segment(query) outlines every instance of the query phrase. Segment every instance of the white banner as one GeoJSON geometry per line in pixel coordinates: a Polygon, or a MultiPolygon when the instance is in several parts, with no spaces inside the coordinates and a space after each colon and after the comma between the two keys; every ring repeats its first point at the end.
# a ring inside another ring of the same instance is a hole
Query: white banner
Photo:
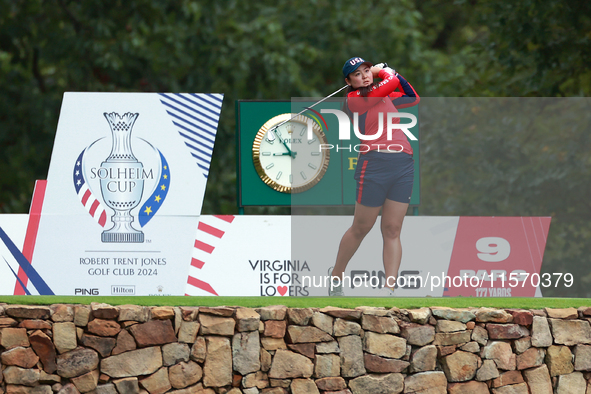
{"type": "MultiPolygon", "coordinates": [[[[192,264],[187,293],[193,295],[250,296],[327,296],[329,283],[327,283],[329,272],[334,264],[340,240],[345,230],[351,225],[352,216],[231,216],[231,222],[221,220],[214,216],[203,216],[201,222],[218,230],[218,238],[201,230],[197,237],[197,262],[192,264]]],[[[431,271],[447,271],[457,227],[458,217],[406,217],[402,239],[404,253],[400,271],[401,275],[418,275],[431,271]]],[[[360,278],[383,275],[382,252],[382,242],[378,222],[366,237],[348,266],[345,275],[360,283],[360,278]]],[[[368,280],[357,286],[347,286],[346,296],[380,296],[379,289],[371,286],[368,280]]],[[[400,296],[442,296],[443,288],[431,289],[427,287],[409,288],[400,290],[400,296]]]]}
{"type": "MultiPolygon", "coordinates": [[[[248,296],[327,296],[330,285],[329,276],[335,261],[341,237],[353,221],[351,216],[203,216],[197,236],[195,252],[186,292],[191,295],[248,296]]],[[[541,296],[538,283],[525,280],[525,276],[539,276],[551,218],[529,217],[436,217],[407,216],[404,221],[401,239],[403,254],[396,285],[396,296],[408,297],[475,296],[541,296]],[[508,280],[512,276],[519,280],[518,285],[508,280]]],[[[382,240],[379,219],[365,238],[349,263],[344,275],[346,296],[382,296],[385,276],[382,260],[382,240]]]]}
{"type": "MultiPolygon", "coordinates": [[[[196,234],[191,241],[191,256],[182,269],[185,276],[165,270],[158,274],[162,283],[169,281],[189,295],[204,296],[328,296],[329,277],[342,235],[352,223],[352,216],[257,216],[203,215],[198,222],[196,234]]],[[[396,296],[404,297],[479,296],[485,297],[504,296],[541,296],[540,287],[548,286],[547,281],[539,281],[544,249],[551,218],[533,217],[433,217],[407,216],[404,222],[401,238],[403,253],[397,284],[396,296]]],[[[382,260],[382,240],[379,218],[349,263],[344,275],[346,279],[344,289],[346,297],[382,296],[385,277],[382,260]]],[[[71,281],[86,280],[83,272],[68,276],[71,281]]],[[[15,280],[0,288],[3,294],[15,287],[15,280]]],[[[12,226],[15,237],[22,237],[22,226],[12,226]]],[[[110,260],[104,266],[93,269],[118,269],[110,260]]]]}

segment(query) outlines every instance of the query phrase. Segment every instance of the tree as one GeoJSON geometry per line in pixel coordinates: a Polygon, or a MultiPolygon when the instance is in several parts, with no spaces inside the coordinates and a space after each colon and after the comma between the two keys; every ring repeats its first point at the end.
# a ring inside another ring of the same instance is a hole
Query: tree
{"type": "MultiPolygon", "coordinates": [[[[480,1],[474,7],[476,18],[462,27],[474,33],[467,36],[461,51],[454,52],[449,57],[464,66],[465,74],[441,86],[455,86],[462,96],[492,97],[489,99],[457,99],[441,102],[438,109],[434,104],[420,112],[435,122],[449,122],[442,127],[422,128],[423,166],[423,192],[425,204],[420,208],[423,214],[484,215],[532,215],[553,216],[542,271],[550,273],[572,273],[575,278],[574,286],[543,289],[545,295],[575,295],[588,297],[591,278],[588,268],[591,245],[589,241],[591,212],[587,197],[591,192],[586,181],[590,177],[589,100],[585,98],[573,99],[563,98],[570,96],[588,96],[591,91],[589,60],[591,49],[591,37],[587,34],[591,29],[590,6],[589,2],[533,1],[524,0],[515,2],[480,1]],[[559,98],[503,99],[509,97],[563,97],[559,98]]],[[[463,39],[457,36],[449,45],[456,46],[463,39]]]]}
{"type": "Polygon", "coordinates": [[[405,69],[409,78],[417,77],[424,56],[437,56],[423,51],[425,40],[419,25],[421,16],[411,2],[387,1],[354,3],[343,1],[269,1],[250,2],[231,0],[222,2],[181,0],[89,1],[82,2],[59,0],[54,2],[1,0],[0,5],[5,12],[0,17],[0,136],[4,149],[1,165],[10,176],[1,179],[0,212],[27,212],[34,179],[45,179],[62,95],[66,91],[223,92],[225,96],[204,208],[205,213],[236,213],[235,180],[235,135],[234,102],[238,99],[289,99],[293,97],[321,97],[343,85],[340,70],[344,61],[355,54],[381,61],[395,59],[396,67],[405,69]]]}
{"type": "MultiPolygon", "coordinates": [[[[398,0],[353,2],[341,0],[284,1],[106,0],[0,0],[0,167],[0,212],[27,212],[35,179],[46,179],[63,91],[218,92],[225,94],[215,150],[203,210],[205,214],[237,213],[235,190],[235,101],[239,99],[289,99],[293,97],[323,97],[344,85],[340,71],[344,60],[358,55],[376,62],[386,61],[410,81],[424,99],[421,105],[422,215],[551,215],[553,219],[543,270],[577,273],[576,289],[549,290],[548,294],[588,295],[587,284],[591,279],[585,268],[591,253],[588,198],[589,156],[587,102],[519,101],[516,109],[503,97],[555,97],[588,96],[591,92],[590,55],[591,3],[580,0],[455,1],[451,2],[398,0]],[[462,97],[466,101],[445,100],[439,108],[427,97],[462,97]],[[506,114],[506,120],[493,119],[489,105],[506,114]],[[468,97],[498,97],[486,104],[468,97]],[[545,116],[549,110],[558,111],[552,119],[545,116]]],[[[251,210],[261,213],[286,213],[284,209],[251,210]]]]}

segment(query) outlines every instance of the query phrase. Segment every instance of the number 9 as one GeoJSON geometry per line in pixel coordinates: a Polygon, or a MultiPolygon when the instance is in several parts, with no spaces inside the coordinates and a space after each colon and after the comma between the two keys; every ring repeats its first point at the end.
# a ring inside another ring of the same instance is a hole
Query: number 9
{"type": "Polygon", "coordinates": [[[503,238],[497,237],[485,237],[480,239],[476,242],[476,246],[477,250],[482,253],[477,253],[478,258],[484,261],[489,262],[499,262],[504,260],[508,258],[510,254],[511,247],[509,242],[503,238]]]}

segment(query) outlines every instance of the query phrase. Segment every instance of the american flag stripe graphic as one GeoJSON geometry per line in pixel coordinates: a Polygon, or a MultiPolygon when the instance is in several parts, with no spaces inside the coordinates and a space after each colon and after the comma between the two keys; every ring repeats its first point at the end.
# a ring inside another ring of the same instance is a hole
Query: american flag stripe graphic
{"type": "Polygon", "coordinates": [[[198,240],[196,240],[194,245],[196,249],[197,249],[206,253],[211,254],[215,248],[215,247],[204,242],[202,242],[198,240]]]}
{"type": "Polygon", "coordinates": [[[166,107],[166,112],[171,116],[173,124],[177,127],[179,134],[182,138],[190,153],[196,160],[196,164],[202,171],[203,175],[207,178],[210,166],[223,98],[223,94],[200,94],[160,93],[160,102],[166,107]]]}
{"type": "Polygon", "coordinates": [[[73,182],[78,196],[82,204],[90,215],[94,218],[97,223],[103,227],[105,226],[107,219],[107,214],[104,205],[99,200],[95,198],[92,192],[85,181],[82,169],[83,158],[85,151],[83,150],[76,161],[73,172],[73,182]]]}
{"type": "MultiPolygon", "coordinates": [[[[47,184],[47,180],[37,180],[35,183],[29,216],[28,224],[22,253],[24,258],[31,263],[33,262],[33,257],[38,231],[47,184]]],[[[19,266],[17,278],[18,278],[18,283],[16,283],[13,295],[24,295],[28,293],[26,287],[29,279],[22,267],[19,266]]]]}
{"type": "MultiPolygon", "coordinates": [[[[19,270],[22,269],[25,275],[30,281],[38,292],[39,295],[55,295],[55,294],[43,279],[8,236],[0,226],[0,240],[8,250],[12,256],[11,259],[15,261],[19,266],[19,270]]],[[[20,281],[24,289],[25,284],[24,281],[20,281]]],[[[15,276],[19,279],[19,275],[15,273],[15,276]]],[[[7,265],[8,263],[5,258],[3,258],[7,265]]],[[[11,266],[10,270],[14,273],[11,266]]],[[[29,290],[27,289],[25,293],[29,290]]]]}
{"type": "Polygon", "coordinates": [[[78,194],[82,203],[91,216],[94,218],[97,223],[103,227],[105,226],[107,219],[107,215],[104,207],[99,200],[95,198],[91,191],[88,188],[86,184],[81,188],[81,193],[78,194]]]}
{"type": "Polygon", "coordinates": [[[215,215],[213,216],[202,216],[198,225],[198,229],[187,281],[186,295],[218,295],[215,289],[207,282],[199,278],[203,275],[201,270],[210,259],[216,248],[220,243],[222,238],[229,228],[235,217],[232,215],[215,215]]]}
{"type": "Polygon", "coordinates": [[[82,195],[81,201],[83,205],[87,205],[86,204],[88,200],[92,194],[89,189],[87,189],[83,192],[85,193],[81,193],[78,195],[82,195]]]}
{"type": "MultiPolygon", "coordinates": [[[[188,281],[188,285],[192,286],[198,289],[200,289],[217,296],[218,295],[212,287],[207,283],[191,276],[189,276],[188,281]]],[[[193,295],[188,293],[185,295],[193,295]]]]}
{"type": "Polygon", "coordinates": [[[223,234],[224,236],[224,231],[218,229],[205,223],[201,222],[200,222],[198,226],[198,229],[205,232],[218,238],[222,238],[223,234]]]}
{"type": "Polygon", "coordinates": [[[199,269],[201,269],[205,263],[205,262],[202,261],[194,258],[192,258],[191,265],[199,269]]]}

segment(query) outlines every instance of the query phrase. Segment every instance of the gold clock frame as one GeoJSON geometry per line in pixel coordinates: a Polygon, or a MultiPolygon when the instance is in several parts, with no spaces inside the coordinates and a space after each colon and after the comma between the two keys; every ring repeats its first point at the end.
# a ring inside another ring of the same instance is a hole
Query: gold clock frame
{"type": "Polygon", "coordinates": [[[260,128],[255,137],[252,149],[253,163],[257,173],[264,183],[271,188],[276,191],[288,194],[300,193],[310,189],[320,182],[327,170],[330,158],[330,150],[322,150],[322,162],[320,170],[313,179],[300,186],[294,187],[285,186],[278,183],[269,177],[266,173],[260,161],[260,145],[264,137],[268,131],[277,125],[283,122],[287,123],[294,122],[307,125],[310,120],[312,124],[313,132],[319,140],[321,144],[329,144],[325,134],[317,123],[305,115],[298,115],[290,113],[285,113],[277,116],[270,119],[260,128]]]}

